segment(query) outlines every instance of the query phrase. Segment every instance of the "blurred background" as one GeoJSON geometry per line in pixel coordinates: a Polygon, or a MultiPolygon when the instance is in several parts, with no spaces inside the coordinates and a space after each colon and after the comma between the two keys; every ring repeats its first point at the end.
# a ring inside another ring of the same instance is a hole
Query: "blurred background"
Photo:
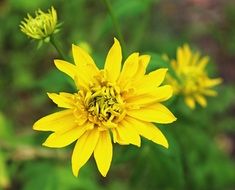
{"type": "MultiPolygon", "coordinates": [[[[134,189],[159,190],[231,190],[235,189],[235,53],[235,0],[163,0],[112,0],[111,2],[125,39],[128,53],[135,51],[143,52],[151,52],[159,56],[166,52],[170,57],[175,57],[176,48],[184,43],[188,43],[194,48],[211,57],[210,65],[208,69],[211,77],[222,77],[225,82],[217,88],[219,95],[214,98],[209,98],[208,106],[204,109],[198,106],[196,110],[190,110],[181,100],[176,104],[167,103],[178,119],[175,123],[165,126],[159,126],[169,140],[170,148],[167,150],[153,143],[143,140],[141,148],[137,148],[133,146],[114,146],[114,156],[108,176],[104,179],[99,173],[92,158],[81,170],[79,178],[75,178],[72,174],[70,160],[72,145],[63,149],[51,149],[40,146],[49,134],[32,131],[32,126],[35,121],[43,116],[58,110],[47,97],[46,92],[75,92],[74,84],[68,78],[56,69],[52,60],[60,57],[50,44],[46,43],[37,50],[37,42],[28,39],[19,29],[20,22],[28,13],[32,14],[39,8],[46,11],[52,6],[57,10],[59,21],[63,22],[61,32],[56,35],[61,47],[71,56],[71,43],[79,44],[84,43],[90,46],[92,54],[99,66],[103,65],[106,54],[112,43],[115,32],[103,1],[81,0],[50,0],[0,0],[0,189],[7,190],[98,190],[129,190],[134,189]]],[[[158,61],[153,58],[151,62],[152,67],[158,67],[158,61]]]]}

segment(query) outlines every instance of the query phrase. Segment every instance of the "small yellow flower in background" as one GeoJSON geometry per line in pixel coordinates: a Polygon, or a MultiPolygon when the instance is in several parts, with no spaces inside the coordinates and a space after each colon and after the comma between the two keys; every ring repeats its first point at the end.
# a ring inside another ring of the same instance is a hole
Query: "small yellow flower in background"
{"type": "Polygon", "coordinates": [[[78,46],[84,50],[88,53],[91,54],[92,53],[92,49],[89,44],[89,43],[86,42],[86,41],[82,41],[78,43],[78,46]]]}
{"type": "Polygon", "coordinates": [[[66,109],[42,118],[34,124],[33,129],[41,131],[51,131],[53,132],[42,145],[49,147],[57,148],[64,147],[76,141],[76,144],[72,154],[72,166],[73,174],[77,176],[81,167],[86,163],[93,153],[98,169],[102,175],[106,176],[111,164],[113,149],[112,141],[121,145],[125,145],[132,144],[140,147],[141,143],[140,135],[156,143],[168,148],[168,143],[165,137],[157,127],[150,122],[166,124],[171,123],[176,120],[175,116],[161,103],[171,97],[173,92],[171,85],[160,86],[166,75],[167,69],[159,69],[146,75],[146,68],[150,60],[150,56],[137,53],[131,54],[124,63],[121,71],[122,54],[119,42],[115,39],[113,45],[109,51],[106,58],[105,65],[103,70],[99,70],[93,60],[88,53],[78,46],[72,45],[72,51],[75,65],[62,60],[55,60],[55,64],[57,68],[71,77],[79,90],[73,94],[63,92],[58,94],[54,93],[48,93],[49,98],[60,107],[66,109]]]}
{"type": "Polygon", "coordinates": [[[195,102],[199,103],[203,107],[207,106],[207,102],[204,96],[216,96],[217,92],[211,88],[221,83],[223,79],[219,78],[213,79],[209,78],[205,69],[205,68],[209,61],[209,56],[201,57],[198,52],[193,52],[187,44],[183,45],[185,46],[177,48],[177,59],[171,61],[171,65],[175,73],[176,77],[167,75],[167,79],[168,83],[172,85],[175,94],[183,94],[185,102],[191,109],[195,109],[195,102]]]}
{"type": "Polygon", "coordinates": [[[27,14],[28,18],[24,18],[24,21],[22,21],[20,27],[22,32],[26,34],[28,36],[34,39],[40,40],[44,40],[51,36],[53,34],[59,31],[58,28],[59,25],[57,23],[57,15],[56,11],[52,6],[51,9],[49,9],[47,13],[40,10],[36,11],[35,13],[35,17],[32,17],[29,13],[28,16],[27,14]]]}

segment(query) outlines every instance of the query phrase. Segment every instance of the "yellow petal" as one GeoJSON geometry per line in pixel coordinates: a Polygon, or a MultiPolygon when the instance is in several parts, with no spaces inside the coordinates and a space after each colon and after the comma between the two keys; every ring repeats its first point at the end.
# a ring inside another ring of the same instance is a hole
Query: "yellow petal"
{"type": "Polygon", "coordinates": [[[198,68],[203,70],[205,68],[209,61],[209,57],[207,56],[203,57],[203,58],[199,60],[198,64],[198,68]]]}
{"type": "Polygon", "coordinates": [[[184,44],[183,49],[183,55],[184,63],[182,64],[186,64],[183,66],[188,65],[192,65],[191,58],[192,53],[191,52],[190,48],[188,44],[184,44]]]}
{"type": "Polygon", "coordinates": [[[92,154],[96,146],[97,142],[99,138],[99,133],[98,129],[94,128],[93,130],[88,131],[81,136],[77,142],[73,151],[72,158],[72,169],[73,173],[77,178],[80,169],[88,160],[92,154]]]}
{"type": "Polygon", "coordinates": [[[189,97],[185,97],[185,103],[187,104],[189,108],[194,109],[195,107],[195,102],[193,98],[188,96],[189,97]]]}
{"type": "Polygon", "coordinates": [[[171,85],[166,85],[158,87],[156,89],[148,93],[151,95],[157,98],[155,99],[159,102],[168,100],[171,96],[172,98],[173,90],[173,89],[171,85]]]}
{"type": "Polygon", "coordinates": [[[113,142],[115,143],[119,143],[121,145],[129,145],[130,143],[125,141],[122,139],[121,138],[116,128],[112,128],[111,130],[113,135],[113,142]]]}
{"type": "Polygon", "coordinates": [[[168,69],[159,69],[152,72],[147,75],[146,75],[139,81],[134,84],[139,94],[140,93],[145,93],[151,91],[156,87],[160,86],[163,81],[164,81],[166,74],[166,73],[168,69]]]}
{"type": "Polygon", "coordinates": [[[155,87],[155,89],[152,89],[154,90],[145,94],[135,95],[127,98],[129,99],[126,99],[127,104],[132,105],[138,105],[143,106],[143,105],[157,102],[161,102],[166,100],[170,98],[172,96],[173,92],[173,90],[171,86],[170,85],[166,85],[159,87],[155,87]]]}
{"type": "Polygon", "coordinates": [[[72,143],[78,139],[79,139],[82,134],[89,128],[87,127],[92,127],[90,126],[94,124],[92,124],[88,122],[85,125],[81,126],[77,126],[67,131],[62,133],[56,132],[50,135],[47,139],[43,144],[45,146],[53,148],[59,148],[64,147],[72,143]]]}
{"type": "Polygon", "coordinates": [[[127,59],[124,63],[120,76],[118,80],[120,85],[122,86],[122,84],[131,79],[136,73],[138,68],[139,54],[140,53],[132,53],[127,59]]]}
{"type": "Polygon", "coordinates": [[[218,93],[214,90],[206,89],[202,91],[202,94],[209,96],[217,96],[218,93]]]}
{"type": "Polygon", "coordinates": [[[200,55],[198,52],[194,53],[192,56],[192,61],[191,59],[192,65],[196,65],[198,63],[200,55]]]}
{"type": "Polygon", "coordinates": [[[114,39],[114,43],[110,50],[109,50],[108,54],[106,58],[104,70],[106,71],[107,77],[110,82],[115,82],[119,76],[121,68],[122,55],[121,48],[121,47],[118,40],[115,37],[114,39]]]}
{"type": "Polygon", "coordinates": [[[76,84],[77,84],[79,88],[83,88],[88,89],[90,85],[91,84],[96,83],[96,79],[95,77],[98,73],[99,71],[93,60],[86,51],[79,47],[80,46],[73,45],[72,48],[74,61],[77,66],[77,70],[78,74],[76,77],[76,84]]]}
{"type": "Polygon", "coordinates": [[[143,55],[139,56],[139,62],[137,71],[134,77],[134,80],[138,80],[142,78],[145,74],[146,73],[146,69],[149,63],[151,57],[148,55],[143,55]]]}
{"type": "Polygon", "coordinates": [[[52,101],[56,104],[59,106],[57,107],[68,108],[73,108],[75,103],[74,102],[73,100],[74,96],[73,94],[67,93],[62,93],[58,94],[54,93],[47,93],[47,94],[52,101]]]}
{"type": "Polygon", "coordinates": [[[221,83],[222,83],[222,79],[220,78],[216,78],[214,79],[209,79],[205,80],[203,85],[206,87],[212,87],[217,85],[221,83]]]}
{"type": "Polygon", "coordinates": [[[176,119],[175,117],[166,107],[159,103],[154,103],[156,104],[150,105],[148,106],[143,108],[130,110],[127,111],[127,114],[137,119],[143,120],[143,121],[160,123],[164,124],[167,123],[171,123],[175,121],[176,119]]]}
{"type": "Polygon", "coordinates": [[[196,100],[202,107],[206,107],[207,103],[206,99],[202,96],[198,94],[196,94],[195,97],[196,100]]]}
{"type": "Polygon", "coordinates": [[[54,62],[56,66],[59,70],[63,72],[69,76],[70,76],[73,80],[77,72],[76,70],[76,66],[68,62],[61,60],[54,60],[54,62]]]}
{"type": "Polygon", "coordinates": [[[121,140],[121,142],[124,142],[126,144],[132,144],[137,146],[140,147],[141,141],[140,137],[136,130],[135,130],[134,126],[132,126],[127,122],[124,120],[123,120],[116,129],[117,132],[121,140]]]}
{"type": "Polygon", "coordinates": [[[134,67],[133,71],[136,70],[135,74],[131,76],[131,79],[126,79],[120,80],[120,77],[119,80],[119,85],[121,86],[121,90],[124,91],[131,88],[136,87],[136,89],[139,89],[139,83],[142,83],[142,80],[147,79],[145,80],[148,80],[146,76],[145,77],[146,69],[147,67],[151,57],[148,55],[142,55],[138,57],[138,64],[137,71],[134,67]]]}
{"type": "Polygon", "coordinates": [[[88,65],[86,64],[92,65],[93,69],[97,70],[97,68],[95,64],[93,59],[92,58],[87,52],[80,47],[76,45],[73,44],[72,46],[72,50],[74,61],[77,66],[86,65],[88,65]]]}
{"type": "Polygon", "coordinates": [[[111,138],[109,132],[110,131],[106,131],[108,130],[100,132],[99,140],[98,141],[94,151],[94,155],[96,162],[98,168],[100,172],[104,177],[106,176],[111,164],[113,151],[112,146],[111,138]]]}
{"type": "Polygon", "coordinates": [[[148,74],[150,82],[151,81],[155,81],[155,85],[157,86],[162,85],[160,84],[164,81],[166,74],[166,73],[168,69],[164,68],[160,69],[159,69],[155,71],[151,72],[148,74]]]}
{"type": "Polygon", "coordinates": [[[98,83],[97,80],[97,76],[99,72],[98,70],[94,69],[94,67],[90,64],[82,64],[78,66],[78,73],[79,73],[74,79],[75,82],[79,89],[89,89],[90,87],[91,86],[98,83]]]}
{"type": "Polygon", "coordinates": [[[177,49],[177,63],[179,68],[183,66],[184,65],[185,65],[184,57],[184,53],[182,48],[180,47],[178,48],[177,49]]]}
{"type": "Polygon", "coordinates": [[[126,121],[130,123],[130,125],[134,126],[138,133],[149,140],[153,141],[153,142],[161,145],[165,147],[166,148],[168,148],[169,145],[167,140],[163,134],[155,125],[151,123],[138,120],[128,116],[125,119],[126,121]]]}
{"type": "Polygon", "coordinates": [[[55,64],[58,69],[67,74],[74,80],[78,88],[81,89],[83,88],[88,89],[91,82],[95,82],[94,76],[97,74],[98,70],[93,67],[97,67],[91,64],[86,64],[86,63],[79,65],[79,67],[76,66],[65,61],[59,60],[55,60],[55,64]]]}
{"type": "Polygon", "coordinates": [[[76,85],[78,89],[82,89],[89,90],[89,87],[91,83],[92,85],[91,80],[89,80],[89,76],[87,74],[86,76],[84,72],[80,72],[78,77],[78,74],[74,79],[76,85]]]}
{"type": "Polygon", "coordinates": [[[75,121],[76,118],[75,117],[73,113],[73,110],[69,109],[70,110],[66,110],[54,113],[46,116],[37,121],[33,126],[34,131],[35,130],[44,131],[65,131],[70,128],[72,128],[78,124],[75,121]]]}

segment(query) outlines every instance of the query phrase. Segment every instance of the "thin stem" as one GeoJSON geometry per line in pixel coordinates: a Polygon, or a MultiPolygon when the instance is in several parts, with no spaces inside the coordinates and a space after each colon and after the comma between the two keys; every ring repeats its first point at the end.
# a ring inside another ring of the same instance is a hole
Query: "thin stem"
{"type": "Polygon", "coordinates": [[[30,146],[32,145],[20,144],[13,144],[6,142],[4,142],[0,140],[0,145],[1,149],[6,151],[9,152],[10,152],[11,158],[12,160],[21,161],[28,160],[32,160],[40,158],[51,159],[66,160],[68,157],[68,152],[66,151],[62,151],[58,152],[56,151],[46,150],[45,148],[30,146]]]}
{"type": "Polygon", "coordinates": [[[66,60],[66,57],[62,50],[60,49],[58,44],[53,35],[50,37],[50,42],[54,47],[57,51],[59,55],[60,55],[62,59],[66,60]]]}
{"type": "Polygon", "coordinates": [[[111,4],[109,0],[103,0],[104,3],[108,11],[112,21],[114,27],[118,38],[119,38],[121,44],[123,48],[124,52],[126,52],[126,47],[124,39],[118,23],[113,11],[112,8],[111,4]]]}

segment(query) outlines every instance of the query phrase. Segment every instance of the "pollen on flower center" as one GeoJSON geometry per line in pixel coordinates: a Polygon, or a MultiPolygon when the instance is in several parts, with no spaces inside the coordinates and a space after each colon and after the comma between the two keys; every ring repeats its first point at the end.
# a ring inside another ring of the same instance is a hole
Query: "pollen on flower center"
{"type": "Polygon", "coordinates": [[[104,86],[102,87],[95,87],[91,89],[92,90],[87,93],[85,100],[85,104],[88,114],[88,119],[93,122],[99,124],[103,122],[111,121],[112,122],[117,121],[119,117],[123,114],[123,103],[120,95],[116,89],[114,87],[110,86],[104,86]]]}

